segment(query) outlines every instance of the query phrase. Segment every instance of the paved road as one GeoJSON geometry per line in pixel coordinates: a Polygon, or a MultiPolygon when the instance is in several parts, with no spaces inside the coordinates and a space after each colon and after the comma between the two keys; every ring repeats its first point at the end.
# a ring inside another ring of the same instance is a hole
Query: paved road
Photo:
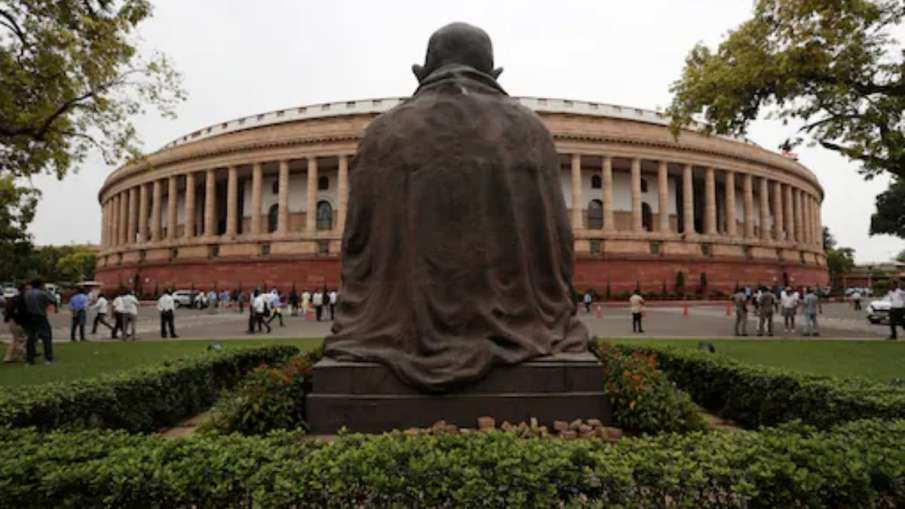
{"type": "MultiPolygon", "coordinates": [[[[230,339],[256,337],[323,337],[329,333],[330,322],[307,320],[297,317],[284,316],[286,327],[281,327],[274,320],[272,334],[246,335],[247,314],[240,314],[233,310],[221,310],[214,315],[204,311],[180,309],[176,313],[176,326],[180,339],[230,339]]],[[[688,315],[684,316],[684,307],[680,305],[649,307],[644,322],[645,336],[663,338],[711,338],[731,336],[733,332],[734,317],[727,316],[725,304],[688,306],[688,315]]],[[[825,338],[856,339],[884,339],[888,333],[888,327],[869,325],[862,312],[856,312],[844,304],[826,304],[819,319],[821,336],[825,338]]],[[[601,337],[634,337],[642,335],[632,334],[630,314],[626,306],[604,306],[601,317],[581,311],[579,316],[587,325],[592,334],[601,337]]],[[[137,329],[139,339],[160,339],[159,322],[155,308],[149,304],[141,307],[137,329]]],[[[51,316],[55,342],[69,341],[69,312],[62,312],[51,316]]],[[[800,333],[785,334],[782,329],[782,318],[777,314],[774,328],[777,337],[801,337],[800,333]]],[[[97,335],[91,335],[89,321],[88,340],[110,340],[109,330],[102,327],[97,335]]],[[[756,320],[752,314],[749,318],[749,333],[753,336],[756,331],[756,320]]],[[[0,325],[0,340],[9,340],[9,332],[0,325]]]]}

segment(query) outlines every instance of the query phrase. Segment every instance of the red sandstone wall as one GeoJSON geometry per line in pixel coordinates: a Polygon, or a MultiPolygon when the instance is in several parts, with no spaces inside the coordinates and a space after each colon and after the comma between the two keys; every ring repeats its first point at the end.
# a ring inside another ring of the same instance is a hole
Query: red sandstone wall
{"type": "MultiPolygon", "coordinates": [[[[829,286],[829,276],[824,268],[807,265],[739,260],[699,259],[672,259],[657,257],[622,258],[615,260],[600,258],[581,257],[576,260],[573,284],[580,292],[592,287],[602,294],[608,283],[612,292],[632,291],[639,282],[643,291],[660,292],[665,281],[668,292],[673,292],[678,270],[684,272],[686,289],[692,291],[698,287],[701,272],[706,274],[709,289],[730,292],[736,285],[783,284],[783,273],[788,274],[792,284],[829,286]]],[[[152,293],[156,288],[173,287],[179,289],[208,289],[214,287],[221,289],[275,287],[288,291],[294,285],[299,289],[319,286],[338,287],[340,275],[339,259],[331,257],[280,259],[270,258],[260,261],[222,260],[202,260],[191,262],[176,262],[138,267],[100,268],[95,277],[109,288],[115,288],[121,285],[135,285],[145,293],[152,293]]]]}

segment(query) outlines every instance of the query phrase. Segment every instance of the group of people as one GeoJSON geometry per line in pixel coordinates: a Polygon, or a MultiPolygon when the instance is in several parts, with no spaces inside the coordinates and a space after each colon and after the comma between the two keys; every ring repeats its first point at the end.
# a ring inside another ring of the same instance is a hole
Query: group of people
{"type": "Polygon", "coordinates": [[[751,287],[738,287],[732,297],[732,301],[735,311],[735,322],[734,335],[739,336],[747,336],[748,316],[748,306],[752,306],[758,321],[757,336],[774,336],[773,325],[774,314],[781,314],[783,318],[784,332],[788,334],[796,332],[796,318],[799,314],[803,317],[802,332],[803,336],[819,336],[818,317],[823,311],[819,295],[816,289],[809,287],[798,289],[791,287],[771,289],[763,286],[754,291],[751,287]]]}
{"type": "Polygon", "coordinates": [[[30,284],[19,287],[17,295],[5,300],[3,308],[3,319],[8,325],[12,336],[12,340],[8,347],[3,362],[16,362],[24,359],[29,364],[34,364],[37,353],[37,340],[41,339],[45,364],[51,364],[53,359],[52,330],[48,320],[48,308],[58,305],[55,297],[45,290],[43,283],[39,280],[33,280],[30,284]]]}
{"type": "MultiPolygon", "coordinates": [[[[248,328],[247,333],[263,332],[265,328],[269,334],[272,330],[270,325],[274,320],[278,320],[280,327],[284,327],[283,316],[284,301],[288,301],[290,316],[298,316],[300,311],[303,318],[307,320],[313,312],[313,319],[317,321],[326,320],[326,314],[328,310],[331,322],[335,317],[335,311],[338,295],[337,290],[316,289],[312,292],[305,290],[300,294],[293,288],[285,300],[275,288],[268,292],[254,291],[250,299],[248,328]]],[[[241,293],[238,297],[241,309],[243,305],[243,296],[241,293]]]]}

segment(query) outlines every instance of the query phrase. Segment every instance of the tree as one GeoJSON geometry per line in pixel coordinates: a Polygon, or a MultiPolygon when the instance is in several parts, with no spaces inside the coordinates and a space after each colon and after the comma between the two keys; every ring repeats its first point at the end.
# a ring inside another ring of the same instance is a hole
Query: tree
{"type": "Polygon", "coordinates": [[[57,278],[59,280],[74,283],[84,280],[90,280],[94,278],[94,274],[96,262],[96,249],[86,246],[72,246],[69,250],[58,259],[56,264],[57,278]]]}
{"type": "Polygon", "coordinates": [[[885,171],[905,178],[905,125],[902,120],[905,109],[905,64],[902,53],[889,33],[905,16],[905,2],[899,0],[757,0],[752,18],[730,32],[714,52],[700,43],[688,55],[681,78],[672,85],[673,99],[669,110],[674,135],[678,136],[681,128],[691,124],[694,116],[702,112],[707,124],[702,129],[707,133],[743,135],[748,125],[766,108],[775,119],[802,121],[803,126],[781,145],[784,150],[790,150],[807,139],[861,164],[861,172],[868,178],[885,171]]]}
{"type": "Polygon", "coordinates": [[[33,219],[37,202],[37,191],[27,187],[18,186],[13,176],[0,174],[0,281],[10,281],[15,280],[16,276],[23,273],[27,264],[27,258],[32,249],[30,237],[27,233],[27,226],[33,219]]]}
{"type": "Polygon", "coordinates": [[[827,250],[827,267],[830,273],[831,278],[848,273],[853,269],[855,265],[853,248],[842,247],[842,248],[835,248],[827,250]]]}
{"type": "Polygon", "coordinates": [[[164,116],[172,116],[174,106],[184,98],[179,76],[162,54],[141,55],[135,46],[132,31],[141,22],[152,15],[151,4],[146,0],[0,0],[0,169],[19,178],[46,172],[61,178],[92,149],[96,149],[109,165],[115,164],[127,156],[139,157],[138,140],[130,117],[144,112],[144,104],[154,105],[164,116]]]}
{"type": "Polygon", "coordinates": [[[823,247],[825,251],[836,247],[837,243],[834,237],[827,226],[824,226],[822,230],[823,247]]]}
{"type": "Polygon", "coordinates": [[[870,225],[870,235],[887,234],[905,238],[905,179],[894,179],[887,190],[876,196],[876,212],[872,215],[870,225]]]}
{"type": "Polygon", "coordinates": [[[899,252],[895,259],[896,261],[900,262],[905,263],[905,249],[903,249],[903,250],[899,252]]]}

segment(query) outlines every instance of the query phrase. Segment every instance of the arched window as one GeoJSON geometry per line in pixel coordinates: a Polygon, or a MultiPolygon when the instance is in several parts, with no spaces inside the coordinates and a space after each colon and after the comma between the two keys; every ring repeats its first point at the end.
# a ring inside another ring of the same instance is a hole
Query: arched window
{"type": "Polygon", "coordinates": [[[326,176],[320,176],[318,179],[318,190],[323,191],[325,191],[329,189],[329,178],[326,176]]]}
{"type": "Polygon", "coordinates": [[[601,229],[603,226],[603,214],[602,201],[595,199],[588,202],[587,213],[588,215],[587,224],[588,229],[601,229]]]}
{"type": "Polygon", "coordinates": [[[279,207],[276,203],[270,207],[268,211],[267,222],[268,232],[273,233],[277,231],[278,223],[278,215],[279,207]]]}
{"type": "Polygon", "coordinates": [[[652,226],[653,222],[652,215],[652,209],[648,203],[642,203],[642,226],[645,231],[652,231],[653,227],[652,226]]]}
{"type": "Polygon", "coordinates": [[[648,191],[648,184],[646,179],[641,177],[640,182],[640,188],[642,193],[647,193],[648,191]]]}
{"type": "Polygon", "coordinates": [[[591,185],[592,189],[601,189],[602,187],[602,180],[600,176],[598,175],[593,175],[591,178],[591,185]]]}
{"type": "Polygon", "coordinates": [[[317,205],[316,219],[317,229],[320,230],[331,230],[333,225],[333,214],[332,207],[328,201],[320,201],[317,205]]]}

